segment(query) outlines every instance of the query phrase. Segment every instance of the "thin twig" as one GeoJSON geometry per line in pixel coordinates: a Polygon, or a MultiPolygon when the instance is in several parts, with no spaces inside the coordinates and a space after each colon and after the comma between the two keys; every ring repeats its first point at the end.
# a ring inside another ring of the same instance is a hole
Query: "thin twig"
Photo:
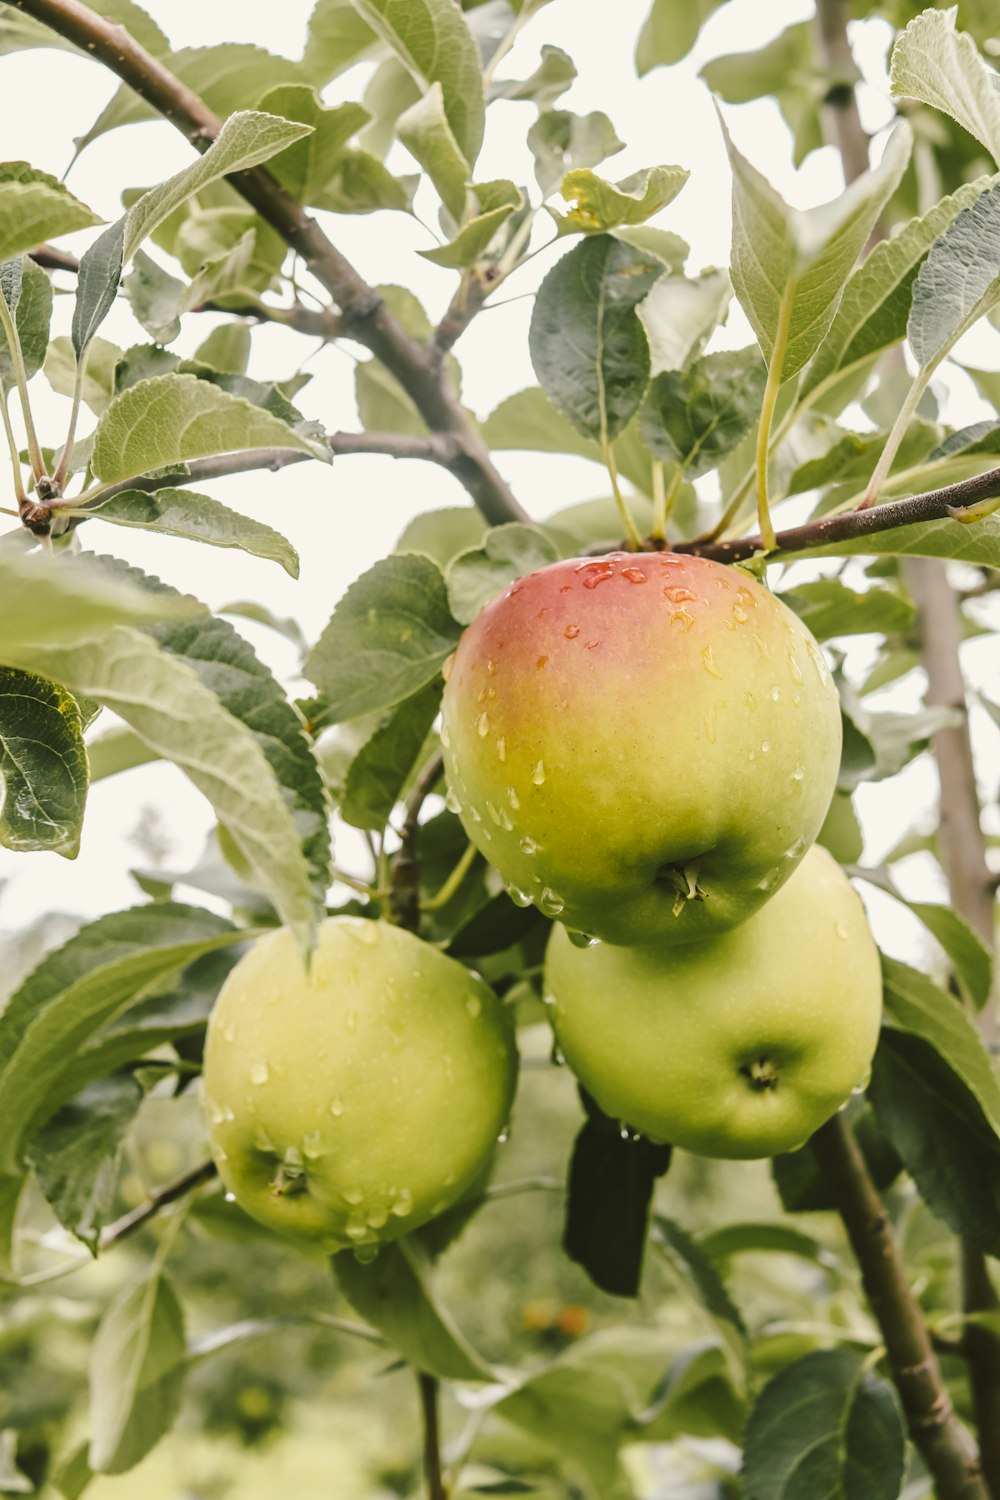
{"type": "Polygon", "coordinates": [[[424,1472],[426,1483],[427,1500],[448,1500],[443,1477],[440,1446],[439,1383],[437,1378],[418,1369],[417,1376],[419,1390],[424,1442],[424,1472]]]}
{"type": "Polygon", "coordinates": [[[134,1233],[166,1206],[189,1193],[216,1175],[215,1162],[208,1161],[193,1169],[161,1188],[151,1191],[146,1201],[104,1228],[100,1238],[100,1250],[105,1250],[122,1239],[134,1233]]]}
{"type": "Polygon", "coordinates": [[[419,776],[408,798],[400,838],[400,848],[392,860],[389,903],[393,919],[401,926],[413,931],[418,931],[420,921],[419,864],[416,847],[419,828],[419,815],[425,801],[439,780],[443,770],[443,757],[439,750],[429,760],[419,776]]]}
{"type": "MultiPolygon", "coordinates": [[[[527,517],[494,465],[488,449],[447,378],[441,378],[435,353],[405,331],[381,298],[331,242],[308,213],[263,166],[230,175],[227,179],[302,259],[339,308],[342,332],[367,347],[399,381],[432,431],[453,434],[462,452],[453,469],[491,525],[527,517]]],[[[16,8],[35,18],[100,61],[185,135],[196,149],[205,150],[218,134],[222,123],[202,99],[131,37],[125,28],[98,15],[77,0],[13,0],[16,8]]]]}

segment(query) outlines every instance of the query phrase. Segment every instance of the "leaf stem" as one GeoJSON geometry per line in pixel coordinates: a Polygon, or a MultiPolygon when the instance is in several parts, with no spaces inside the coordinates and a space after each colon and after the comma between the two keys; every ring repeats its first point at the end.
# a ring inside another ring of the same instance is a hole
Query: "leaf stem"
{"type": "Polygon", "coordinates": [[[11,461],[15,494],[19,507],[18,515],[22,506],[28,502],[23,482],[19,452],[10,419],[8,407],[8,393],[0,380],[0,410],[11,461]]]}
{"type": "Polygon", "coordinates": [[[905,400],[896,418],[858,508],[864,510],[876,503],[912,417],[936,367],[934,363],[921,369],[915,377],[905,400]]]}
{"type": "Polygon", "coordinates": [[[652,539],[667,542],[667,524],[673,511],[683,478],[683,467],[678,464],[674,469],[669,486],[664,486],[663,463],[658,461],[653,464],[652,473],[653,500],[654,505],[651,535],[652,539]]]}
{"type": "Polygon", "coordinates": [[[89,347],[84,349],[81,357],[77,360],[70,417],[66,436],[53,478],[53,484],[60,495],[65,484],[81,406],[83,380],[89,347]]]}
{"type": "Polygon", "coordinates": [[[455,895],[472,865],[478,852],[473,844],[469,843],[460,859],[434,896],[421,901],[420,906],[423,911],[435,911],[443,907],[455,895]]]}
{"type": "Polygon", "coordinates": [[[29,458],[36,483],[47,477],[45,466],[35,429],[28,395],[26,372],[18,332],[5,298],[0,294],[0,326],[6,336],[25,426],[29,458]]]}
{"type": "Polygon", "coordinates": [[[765,550],[774,550],[775,534],[770,515],[768,499],[768,466],[771,430],[780,387],[787,348],[797,283],[792,277],[786,284],[781,300],[757,435],[755,461],[758,526],[765,550]]]}
{"type": "Polygon", "coordinates": [[[616,463],[612,446],[608,438],[606,428],[601,432],[601,446],[603,459],[606,466],[616,504],[618,509],[629,550],[642,551],[642,540],[621,491],[616,463]]]}

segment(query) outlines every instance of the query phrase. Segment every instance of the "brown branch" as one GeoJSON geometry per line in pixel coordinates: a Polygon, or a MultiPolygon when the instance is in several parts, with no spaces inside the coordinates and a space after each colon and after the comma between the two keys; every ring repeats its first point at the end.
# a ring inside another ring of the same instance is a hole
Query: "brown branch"
{"type": "MultiPolygon", "coordinates": [[[[494,464],[488,450],[430,349],[408,335],[373,288],[369,286],[290,193],[262,166],[231,175],[227,180],[287,242],[333,299],[340,311],[341,331],[369,349],[399,381],[432,431],[454,435],[460,449],[453,470],[491,524],[527,518],[494,464]]],[[[143,48],[122,27],[98,15],[77,0],[14,0],[15,7],[46,25],[99,60],[176,126],[197,149],[204,150],[220,131],[221,121],[193,91],[143,48]]]]}
{"type": "Polygon", "coordinates": [[[417,1378],[419,1391],[424,1443],[424,1474],[426,1482],[427,1500],[448,1500],[442,1470],[440,1444],[439,1383],[435,1377],[422,1371],[417,1371],[417,1378]]]}
{"type": "MultiPolygon", "coordinates": [[[[952,485],[868,509],[830,517],[778,532],[773,555],[805,551],[914,524],[944,519],[957,519],[960,512],[983,500],[1000,497],[1000,467],[952,485]]],[[[671,547],[675,552],[693,554],[731,563],[747,559],[764,550],[764,543],[759,534],[732,540],[679,542],[671,547]]]]}
{"type": "Polygon", "coordinates": [[[420,914],[419,887],[419,863],[416,847],[419,829],[419,815],[424,803],[440,779],[443,768],[443,756],[439,750],[429,760],[421,772],[407,800],[399,850],[393,860],[390,884],[390,907],[394,921],[413,932],[419,930],[420,914]]]}
{"type": "Polygon", "coordinates": [[[881,1331],[911,1437],[933,1479],[938,1500],[990,1500],[975,1447],[955,1414],[940,1371],[923,1314],[911,1291],[904,1266],[883,1205],[849,1125],[838,1114],[813,1136],[812,1143],[838,1208],[860,1268],[864,1287],[881,1331]]]}
{"type": "Polygon", "coordinates": [[[100,1250],[106,1250],[123,1238],[134,1233],[166,1206],[214,1178],[216,1171],[214,1162],[208,1161],[193,1169],[161,1188],[152,1191],[145,1202],[104,1228],[100,1237],[100,1250]]]}

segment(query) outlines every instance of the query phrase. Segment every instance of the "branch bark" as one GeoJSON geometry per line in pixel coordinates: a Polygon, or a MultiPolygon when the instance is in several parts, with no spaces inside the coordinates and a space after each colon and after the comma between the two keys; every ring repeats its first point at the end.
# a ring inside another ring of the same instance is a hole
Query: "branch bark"
{"type": "Polygon", "coordinates": [[[426,1486],[427,1500],[447,1500],[447,1492],[443,1477],[440,1447],[439,1382],[435,1377],[419,1370],[417,1376],[423,1429],[424,1449],[424,1471],[426,1486]]]}
{"type": "MultiPolygon", "coordinates": [[[[453,469],[489,523],[528,519],[499,472],[432,350],[409,336],[375,291],[336,248],[315,221],[263,166],[231,175],[227,180],[299,255],[339,308],[341,332],[367,347],[399,381],[432,431],[453,435],[460,450],[453,469]]],[[[196,149],[205,150],[221,129],[221,122],[204,101],[131,37],[125,28],[96,14],[78,0],[14,0],[14,5],[99,60],[183,133],[196,149]]]]}
{"type": "Polygon", "coordinates": [[[881,1331],[911,1437],[933,1479],[938,1500],[989,1500],[976,1449],[954,1412],[938,1366],[922,1311],[915,1300],[884,1208],[850,1128],[838,1114],[812,1137],[812,1144],[830,1186],[861,1271],[863,1284],[881,1331]]]}
{"type": "Polygon", "coordinates": [[[104,1251],[120,1240],[134,1233],[166,1206],[182,1197],[216,1176],[215,1162],[208,1161],[161,1188],[152,1191],[146,1201],[106,1227],[100,1237],[100,1249],[104,1251]]]}

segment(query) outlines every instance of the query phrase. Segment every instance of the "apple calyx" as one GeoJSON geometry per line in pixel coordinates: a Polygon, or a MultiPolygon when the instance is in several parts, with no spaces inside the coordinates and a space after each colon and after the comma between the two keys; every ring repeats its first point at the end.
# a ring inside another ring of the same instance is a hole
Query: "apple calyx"
{"type": "Polygon", "coordinates": [[[698,869],[696,865],[690,864],[682,866],[669,864],[661,867],[656,876],[656,882],[674,890],[676,894],[673,904],[673,916],[679,917],[687,902],[692,901],[703,902],[707,897],[707,893],[698,885],[698,869]]]}
{"type": "Polygon", "coordinates": [[[307,1174],[298,1153],[292,1148],[278,1166],[274,1176],[271,1180],[271,1191],[276,1198],[283,1198],[308,1192],[307,1174]]]}
{"type": "Polygon", "coordinates": [[[760,1092],[776,1089],[778,1082],[778,1070],[774,1062],[767,1058],[762,1057],[740,1067],[739,1071],[748,1081],[753,1089],[760,1092]]]}

